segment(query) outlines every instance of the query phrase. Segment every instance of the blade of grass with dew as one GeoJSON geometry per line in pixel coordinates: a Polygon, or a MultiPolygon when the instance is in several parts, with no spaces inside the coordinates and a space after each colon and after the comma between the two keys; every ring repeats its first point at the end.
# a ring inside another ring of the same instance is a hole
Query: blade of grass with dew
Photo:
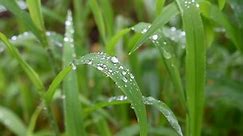
{"type": "Polygon", "coordinates": [[[107,76],[111,77],[112,80],[116,82],[116,84],[128,98],[134,108],[135,113],[137,117],[138,122],[140,126],[140,135],[142,136],[146,136],[147,134],[147,119],[145,107],[142,100],[142,95],[136,82],[133,75],[130,73],[128,69],[121,65],[121,64],[116,57],[112,57],[108,56],[104,53],[92,53],[84,56],[80,58],[75,60],[74,63],[76,65],[87,64],[92,66],[96,68],[100,71],[106,74],[107,76]]]}
{"type": "Polygon", "coordinates": [[[5,35],[0,32],[0,38],[6,46],[9,51],[13,56],[19,63],[30,79],[38,90],[41,91],[42,94],[45,88],[42,81],[41,80],[38,74],[33,70],[31,66],[28,65],[26,61],[24,61],[20,55],[20,54],[17,50],[9,41],[5,35]]]}
{"type": "Polygon", "coordinates": [[[164,6],[165,0],[156,0],[156,15],[160,15],[161,12],[164,6]]]}
{"type": "Polygon", "coordinates": [[[151,27],[145,29],[141,32],[145,33],[139,40],[135,45],[130,52],[130,54],[140,47],[147,39],[149,39],[150,35],[151,37],[155,31],[163,27],[163,25],[164,25],[169,22],[171,18],[179,14],[179,11],[176,5],[176,3],[172,3],[170,4],[164,8],[160,15],[154,20],[151,26],[151,27]]]}
{"type": "MultiPolygon", "coordinates": [[[[76,66],[72,65],[74,66],[72,67],[73,71],[69,72],[69,74],[65,77],[63,81],[63,85],[64,103],[64,109],[65,127],[66,135],[74,136],[78,136],[80,135],[84,136],[86,135],[83,124],[82,110],[81,107],[82,107],[79,102],[79,95],[76,71],[76,66]]],[[[73,41],[73,33],[74,31],[71,11],[68,11],[67,16],[67,18],[65,24],[66,30],[64,39],[63,58],[63,67],[70,65],[70,64],[75,56],[75,53],[73,41]]],[[[69,70],[67,67],[67,71],[69,70]]]]}
{"type": "Polygon", "coordinates": [[[209,2],[205,1],[201,2],[200,3],[200,9],[202,14],[208,18],[209,18],[215,22],[222,26],[226,29],[226,33],[228,34],[229,39],[231,39],[235,46],[242,52],[243,52],[243,45],[241,41],[243,39],[239,36],[241,36],[241,32],[237,31],[237,28],[231,24],[229,20],[217,7],[209,2]]]}
{"type": "MultiPolygon", "coordinates": [[[[161,101],[157,100],[152,97],[143,97],[143,103],[147,105],[150,105],[154,107],[160,111],[165,117],[168,121],[173,129],[177,132],[178,135],[183,136],[180,125],[179,124],[176,118],[176,117],[167,105],[161,101]]],[[[101,108],[114,105],[126,104],[129,103],[128,97],[123,95],[121,96],[116,96],[109,98],[107,102],[102,102],[95,104],[92,108],[92,106],[86,109],[86,111],[91,112],[95,111],[93,110],[99,110],[97,109],[101,108]]]]}
{"type": "MultiPolygon", "coordinates": [[[[31,19],[28,13],[23,10],[17,5],[16,1],[12,0],[0,0],[0,4],[1,4],[5,7],[11,12],[22,22],[23,22],[24,26],[29,30],[34,33],[35,36],[38,37],[38,38],[42,43],[45,43],[40,31],[35,25],[31,19]]],[[[42,45],[46,46],[44,44],[42,45]]]]}
{"type": "Polygon", "coordinates": [[[115,47],[116,45],[123,36],[129,32],[130,32],[130,29],[128,28],[124,28],[126,29],[123,29],[118,32],[107,42],[106,49],[106,53],[110,55],[115,55],[115,47]]]}
{"type": "MultiPolygon", "coordinates": [[[[178,91],[180,100],[184,110],[186,109],[185,100],[185,93],[183,88],[182,83],[180,76],[179,69],[177,65],[177,60],[175,52],[173,49],[173,48],[170,43],[167,42],[164,35],[163,36],[163,31],[160,29],[159,29],[149,38],[159,51],[162,57],[162,59],[165,64],[166,68],[169,73],[176,90],[178,91]]],[[[134,26],[133,25],[133,30],[136,32],[142,33],[143,35],[143,30],[149,27],[151,25],[148,23],[140,23],[134,26]]]]}
{"type": "Polygon", "coordinates": [[[187,135],[200,136],[201,134],[202,121],[204,108],[204,102],[205,82],[206,50],[206,46],[204,33],[204,29],[202,21],[200,14],[199,5],[197,2],[188,0],[184,1],[180,0],[177,0],[177,4],[182,7],[181,11],[182,15],[183,25],[186,35],[186,85],[187,99],[188,113],[189,117],[187,120],[187,135]]]}
{"type": "Polygon", "coordinates": [[[13,112],[10,110],[4,107],[0,106],[0,122],[4,125],[15,134],[19,136],[25,136],[26,134],[26,129],[27,131],[26,127],[19,117],[13,112]]]}
{"type": "Polygon", "coordinates": [[[96,23],[101,36],[104,43],[106,43],[106,37],[107,39],[106,35],[106,31],[104,19],[100,8],[98,5],[97,0],[89,0],[89,7],[91,8],[93,15],[95,19],[95,21],[96,23]]]}

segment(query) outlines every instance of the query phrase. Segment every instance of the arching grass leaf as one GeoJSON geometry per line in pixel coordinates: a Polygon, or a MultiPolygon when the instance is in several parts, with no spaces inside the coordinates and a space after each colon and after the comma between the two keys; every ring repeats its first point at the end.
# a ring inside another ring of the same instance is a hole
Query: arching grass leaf
{"type": "Polygon", "coordinates": [[[116,82],[116,84],[128,98],[134,108],[136,116],[137,116],[138,122],[140,126],[140,135],[143,136],[147,135],[147,120],[145,107],[142,100],[142,95],[136,82],[133,75],[129,72],[129,70],[122,65],[118,60],[116,57],[110,57],[103,53],[92,53],[84,56],[74,61],[75,66],[76,65],[87,64],[97,68],[99,70],[104,73],[108,76],[111,77],[112,80],[116,82]]]}

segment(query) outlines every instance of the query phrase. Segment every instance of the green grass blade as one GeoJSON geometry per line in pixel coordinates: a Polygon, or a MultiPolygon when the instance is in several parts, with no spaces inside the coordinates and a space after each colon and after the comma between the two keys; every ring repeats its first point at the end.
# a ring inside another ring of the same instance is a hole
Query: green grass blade
{"type": "Polygon", "coordinates": [[[38,106],[34,112],[32,116],[28,127],[27,134],[28,136],[32,136],[35,128],[37,119],[43,108],[43,105],[39,106],[38,106]]]}
{"type": "Polygon", "coordinates": [[[89,5],[92,11],[93,15],[95,19],[95,21],[96,23],[101,36],[104,43],[106,43],[106,31],[104,19],[102,15],[102,13],[100,7],[98,5],[97,0],[89,0],[89,5]]]}
{"type": "Polygon", "coordinates": [[[115,55],[115,47],[116,45],[123,36],[129,32],[130,32],[130,29],[128,28],[127,28],[120,30],[117,34],[116,32],[116,36],[115,34],[107,43],[106,48],[106,53],[110,55],[115,55]]]}
{"type": "Polygon", "coordinates": [[[9,51],[13,56],[19,63],[26,73],[30,79],[36,87],[38,90],[43,91],[44,91],[44,87],[45,88],[38,74],[33,70],[31,66],[28,65],[26,61],[24,61],[20,55],[20,54],[17,50],[9,41],[5,35],[0,32],[0,38],[6,46],[9,51]]]}
{"type": "MultiPolygon", "coordinates": [[[[17,4],[16,1],[12,0],[0,0],[0,4],[2,4],[4,6],[10,11],[22,22],[23,22],[24,26],[29,30],[34,33],[34,34],[43,44],[45,43],[41,32],[40,31],[35,25],[28,14],[28,13],[21,9],[20,8],[17,4]]],[[[45,46],[47,45],[42,45],[45,46]]]]}
{"type": "Polygon", "coordinates": [[[165,1],[166,0],[156,0],[156,15],[160,15],[161,12],[163,8],[165,1]]]}
{"type": "Polygon", "coordinates": [[[27,131],[26,127],[20,119],[15,113],[4,107],[0,106],[0,122],[13,132],[15,134],[19,136],[25,136],[26,134],[26,129],[27,131]]]}
{"type": "MultiPolygon", "coordinates": [[[[167,70],[169,73],[176,90],[177,90],[180,95],[181,103],[182,104],[184,109],[186,108],[185,101],[185,93],[183,89],[182,82],[180,76],[179,69],[177,65],[177,60],[175,52],[172,46],[169,42],[167,42],[163,33],[162,29],[159,29],[149,38],[159,51],[162,57],[162,59],[165,65],[167,70]]],[[[148,23],[140,23],[134,26],[133,25],[133,30],[136,32],[142,33],[144,29],[148,28],[151,25],[148,23]]]]}
{"type": "Polygon", "coordinates": [[[204,104],[205,76],[205,71],[206,61],[205,63],[206,55],[206,46],[204,32],[203,24],[200,15],[199,4],[195,2],[178,0],[178,5],[180,5],[183,9],[182,15],[183,25],[184,28],[186,33],[186,84],[187,98],[187,102],[189,118],[187,123],[189,123],[189,127],[186,127],[189,129],[187,133],[189,135],[198,136],[202,135],[201,134],[202,121],[204,108],[204,104]]]}
{"type": "Polygon", "coordinates": [[[45,94],[45,100],[47,104],[51,104],[50,103],[52,100],[56,90],[65,77],[67,76],[72,69],[72,68],[71,64],[70,66],[65,67],[55,78],[50,85],[46,93],[45,94]]]}
{"type": "Polygon", "coordinates": [[[45,30],[44,23],[41,11],[41,4],[40,0],[26,0],[30,14],[31,18],[32,18],[33,22],[39,30],[45,30]]]}
{"type": "Polygon", "coordinates": [[[130,73],[128,69],[121,65],[116,57],[110,57],[103,53],[92,53],[84,56],[74,61],[75,66],[76,65],[87,64],[97,68],[99,70],[104,73],[108,76],[111,77],[112,80],[116,82],[116,84],[128,98],[134,108],[136,116],[137,116],[138,122],[140,126],[140,135],[142,136],[146,136],[147,134],[147,120],[145,107],[142,100],[142,95],[136,82],[133,75],[130,73]]]}
{"type": "Polygon", "coordinates": [[[219,9],[222,10],[224,7],[226,3],[226,0],[218,0],[219,9]]]}
{"type": "Polygon", "coordinates": [[[114,12],[112,8],[111,1],[112,0],[99,0],[100,5],[103,12],[103,15],[105,15],[105,18],[104,19],[106,27],[105,26],[106,30],[108,39],[113,35],[114,31],[114,20],[113,22],[114,17],[112,16],[114,16],[114,12]]]}
{"type": "MultiPolygon", "coordinates": [[[[154,107],[160,111],[165,117],[168,121],[172,127],[173,128],[174,128],[178,135],[183,136],[180,125],[179,124],[176,118],[176,117],[167,105],[161,101],[157,100],[152,97],[143,97],[143,103],[147,105],[150,105],[154,107]]],[[[90,111],[99,110],[97,109],[101,108],[114,105],[126,104],[129,103],[128,98],[129,97],[123,96],[117,96],[109,98],[107,102],[103,102],[95,104],[93,107],[89,107],[86,111],[92,112],[90,111]]]]}
{"type": "Polygon", "coordinates": [[[170,21],[170,19],[180,13],[179,12],[179,11],[176,4],[174,3],[172,3],[170,4],[164,8],[160,15],[154,20],[150,28],[147,28],[142,31],[144,34],[135,45],[130,52],[131,53],[135,51],[137,49],[148,39],[149,39],[150,35],[151,37],[155,31],[162,28],[164,25],[170,21]]]}
{"type": "MultiPolygon", "coordinates": [[[[76,66],[75,68],[73,64],[73,71],[69,72],[69,74],[64,78],[63,83],[63,91],[65,99],[64,100],[64,109],[65,127],[66,135],[75,136],[80,136],[80,135],[84,136],[86,135],[83,124],[84,125],[83,121],[82,112],[81,106],[79,100],[79,93],[77,79],[76,70],[76,66]]],[[[63,58],[63,67],[64,67],[70,64],[75,56],[75,53],[73,41],[73,35],[74,31],[73,26],[72,15],[70,11],[68,11],[67,18],[65,23],[66,27],[66,31],[64,39],[63,58]]],[[[67,73],[69,71],[68,67],[67,69],[67,73]]]]}
{"type": "Polygon", "coordinates": [[[231,24],[230,20],[226,16],[226,15],[222,13],[218,7],[206,1],[204,1],[200,3],[200,7],[201,11],[202,14],[225,28],[226,32],[228,35],[229,39],[231,39],[234,44],[237,48],[243,52],[243,45],[241,41],[242,38],[239,36],[241,36],[241,32],[237,31],[237,28],[231,24]]]}

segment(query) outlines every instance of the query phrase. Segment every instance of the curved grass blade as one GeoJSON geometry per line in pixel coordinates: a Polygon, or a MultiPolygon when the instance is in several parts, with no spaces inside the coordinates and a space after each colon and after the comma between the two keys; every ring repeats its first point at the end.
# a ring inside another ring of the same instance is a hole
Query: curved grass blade
{"type": "Polygon", "coordinates": [[[174,3],[172,3],[170,4],[164,8],[160,15],[154,20],[150,28],[147,28],[143,30],[143,33],[145,33],[139,40],[132,49],[129,54],[130,54],[140,47],[147,39],[153,35],[155,31],[162,28],[165,24],[169,22],[171,18],[179,14],[179,11],[176,4],[174,3]]]}
{"type": "Polygon", "coordinates": [[[0,32],[0,38],[6,46],[9,51],[13,56],[17,60],[28,76],[33,83],[39,91],[44,91],[45,88],[40,78],[36,72],[32,69],[32,67],[27,64],[26,61],[23,60],[19,53],[14,46],[10,43],[5,35],[0,32]]]}
{"type": "Polygon", "coordinates": [[[182,14],[183,26],[186,33],[186,83],[187,99],[188,113],[189,117],[187,121],[187,135],[200,136],[201,134],[201,129],[203,114],[204,101],[205,81],[206,51],[206,46],[204,34],[204,29],[201,17],[200,16],[199,4],[194,1],[187,1],[177,0],[177,4],[182,7],[182,14]]]}
{"type": "MultiPolygon", "coordinates": [[[[73,67],[72,66],[73,71],[70,71],[70,68],[65,68],[64,74],[60,74],[61,78],[56,78],[58,83],[61,80],[57,80],[63,78],[62,76],[69,72],[69,74],[64,78],[63,83],[63,91],[65,99],[64,100],[64,110],[65,124],[66,134],[72,136],[80,136],[80,135],[84,136],[86,135],[83,124],[83,119],[81,106],[79,102],[79,92],[78,87],[76,70],[76,66],[72,65],[73,67]]],[[[66,27],[66,31],[64,39],[63,58],[63,67],[64,67],[71,64],[70,63],[76,55],[75,53],[73,39],[73,33],[74,33],[72,17],[71,11],[68,11],[67,18],[65,23],[66,27]]],[[[54,95],[52,91],[50,91],[50,95],[54,95]]],[[[53,90],[55,87],[57,86],[53,86],[53,90]]]]}
{"type": "MultiPolygon", "coordinates": [[[[154,107],[160,111],[163,114],[170,124],[172,128],[174,128],[178,135],[183,136],[180,125],[179,124],[176,118],[176,117],[167,105],[161,101],[157,100],[152,97],[143,97],[143,103],[147,105],[150,105],[154,107]]],[[[129,103],[128,98],[129,97],[125,96],[121,95],[123,96],[117,96],[109,98],[110,99],[106,102],[103,102],[95,104],[94,106],[87,109],[86,111],[92,112],[93,111],[97,110],[97,109],[105,107],[114,105],[123,104],[129,103]]]]}
{"type": "Polygon", "coordinates": [[[130,29],[128,28],[126,28],[121,30],[117,33],[115,34],[117,35],[115,35],[107,42],[106,49],[107,54],[111,55],[115,55],[115,49],[114,49],[117,43],[118,41],[119,43],[119,41],[123,36],[129,32],[130,32],[130,29]]]}
{"type": "Polygon", "coordinates": [[[26,134],[26,129],[27,131],[26,127],[20,119],[15,113],[4,107],[0,106],[0,122],[3,124],[15,134],[19,136],[25,136],[26,134]]]}
{"type": "MultiPolygon", "coordinates": [[[[181,103],[183,106],[184,110],[186,109],[185,100],[186,98],[185,93],[183,89],[182,82],[180,76],[179,69],[177,65],[177,60],[175,52],[173,49],[173,48],[170,43],[166,41],[165,37],[162,30],[160,29],[159,29],[149,38],[159,51],[165,64],[166,68],[169,73],[176,90],[177,90],[180,95],[180,99],[181,103]]],[[[133,27],[133,30],[136,32],[143,33],[143,30],[149,27],[151,25],[148,23],[139,23],[133,27]]]]}
{"type": "Polygon", "coordinates": [[[95,19],[95,21],[97,24],[98,29],[102,38],[103,42],[106,43],[106,31],[104,19],[102,15],[102,13],[98,5],[97,0],[89,0],[89,5],[91,9],[95,19]]]}
{"type": "Polygon", "coordinates": [[[116,57],[110,57],[103,53],[92,53],[84,56],[74,61],[75,66],[76,65],[87,64],[92,66],[96,68],[107,75],[107,76],[111,77],[112,80],[116,82],[116,84],[128,98],[134,108],[135,113],[137,117],[139,125],[140,125],[140,135],[142,136],[146,136],[147,134],[147,119],[145,107],[142,100],[142,95],[136,82],[133,75],[130,73],[128,69],[121,65],[116,57]]]}

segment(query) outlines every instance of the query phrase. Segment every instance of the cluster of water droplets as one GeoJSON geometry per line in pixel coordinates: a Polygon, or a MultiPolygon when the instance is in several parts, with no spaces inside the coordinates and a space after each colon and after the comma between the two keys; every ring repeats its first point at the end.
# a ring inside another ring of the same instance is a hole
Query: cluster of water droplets
{"type": "Polygon", "coordinates": [[[120,96],[115,96],[108,99],[108,102],[120,101],[124,101],[128,100],[127,96],[122,95],[120,96]]]}
{"type": "Polygon", "coordinates": [[[172,28],[164,28],[163,31],[164,35],[168,38],[175,42],[176,42],[181,45],[182,45],[182,48],[185,48],[186,41],[185,38],[186,34],[185,31],[180,30],[175,27],[170,27],[172,28]]]}
{"type": "Polygon", "coordinates": [[[65,23],[66,31],[64,39],[64,43],[68,43],[71,47],[74,47],[73,40],[73,35],[74,31],[73,26],[73,21],[71,11],[68,11],[67,16],[65,23]]]}
{"type": "Polygon", "coordinates": [[[198,8],[201,6],[194,0],[185,0],[184,3],[186,8],[190,8],[193,4],[194,5],[198,8]]]}

